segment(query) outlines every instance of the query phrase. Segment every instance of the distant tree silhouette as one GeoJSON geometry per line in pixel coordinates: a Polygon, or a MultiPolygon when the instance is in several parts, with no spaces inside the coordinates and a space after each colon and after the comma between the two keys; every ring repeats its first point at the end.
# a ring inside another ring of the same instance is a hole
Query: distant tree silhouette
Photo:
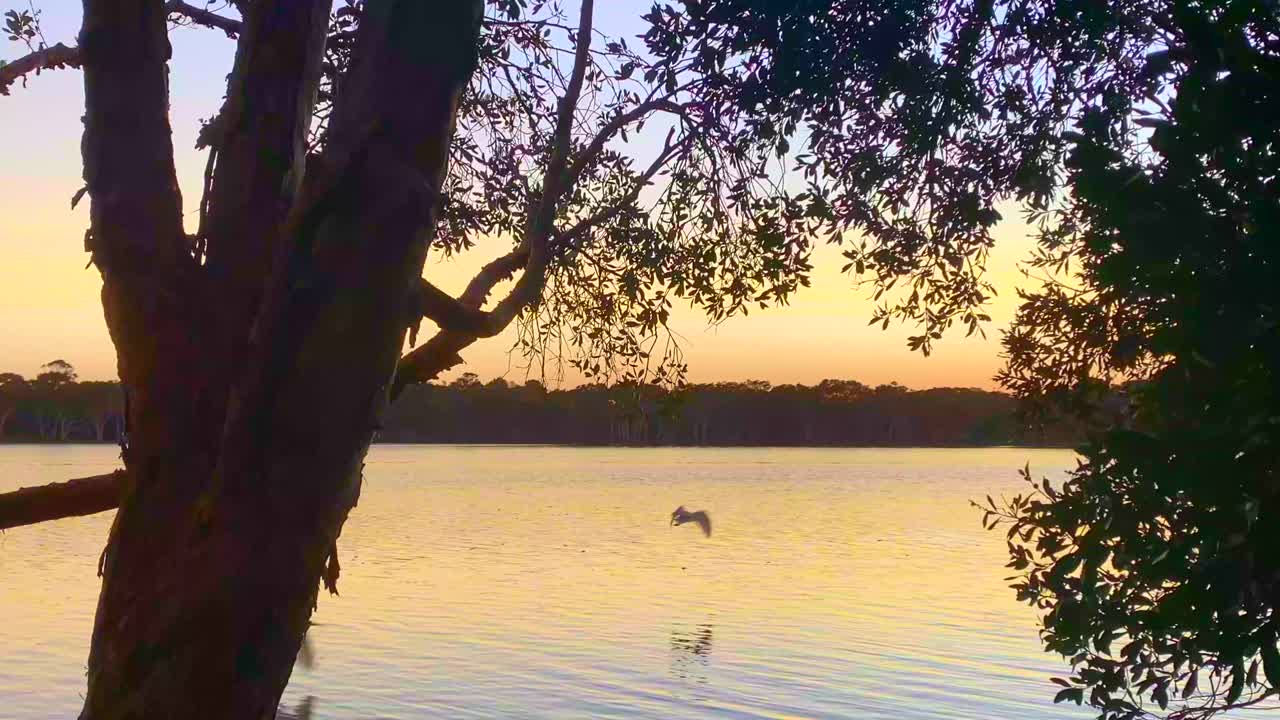
{"type": "Polygon", "coordinates": [[[34,406],[38,428],[41,439],[63,441],[67,439],[71,429],[70,425],[74,412],[74,391],[77,375],[72,365],[59,358],[41,366],[41,371],[31,383],[30,400],[34,406]]]}
{"type": "Polygon", "coordinates": [[[882,393],[852,381],[827,380],[815,387],[792,385],[773,387],[758,381],[685,386],[675,392],[649,385],[590,385],[548,392],[538,385],[513,386],[500,379],[486,383],[460,378],[446,386],[428,385],[407,390],[401,401],[389,410],[379,437],[390,442],[485,443],[540,443],[585,445],[970,446],[1020,444],[1067,445],[1079,439],[1072,423],[1030,429],[1018,424],[1011,396],[978,390],[942,388],[914,392],[894,385],[882,393]],[[861,393],[830,393],[831,388],[863,388],[861,393]]]}
{"type": "Polygon", "coordinates": [[[44,371],[35,380],[27,381],[17,373],[0,373],[0,439],[20,440],[117,442],[122,439],[124,408],[122,386],[117,382],[78,381],[73,368],[68,364],[62,364],[57,372],[44,371]]]}
{"type": "Polygon", "coordinates": [[[0,438],[4,437],[8,424],[26,397],[29,390],[29,383],[18,373],[0,373],[0,438]]]}

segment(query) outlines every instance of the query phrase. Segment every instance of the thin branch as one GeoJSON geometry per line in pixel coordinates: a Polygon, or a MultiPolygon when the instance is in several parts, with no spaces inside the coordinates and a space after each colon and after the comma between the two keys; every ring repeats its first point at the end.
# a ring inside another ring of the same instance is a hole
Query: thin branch
{"type": "Polygon", "coordinates": [[[573,122],[590,59],[589,55],[592,23],[593,0],[583,0],[578,31],[575,61],[565,95],[560,101],[558,111],[551,156],[548,168],[546,188],[542,197],[537,220],[543,228],[548,227],[556,205],[565,188],[568,179],[563,175],[567,166],[573,122]]]}
{"type": "Polygon", "coordinates": [[[0,65],[0,95],[8,95],[10,86],[16,81],[31,73],[39,74],[42,70],[52,70],[68,67],[79,68],[81,64],[81,55],[78,48],[59,43],[52,46],[35,51],[12,62],[0,65]]]}
{"type": "Polygon", "coordinates": [[[627,206],[634,202],[644,187],[648,186],[656,175],[677,152],[691,142],[693,135],[686,135],[673,145],[670,141],[673,130],[668,135],[663,150],[640,176],[628,193],[611,205],[578,222],[567,231],[557,234],[555,239],[562,247],[571,245],[575,240],[587,231],[611,220],[627,206]]]}
{"type": "Polygon", "coordinates": [[[554,28],[571,33],[572,28],[561,23],[549,20],[504,20],[488,17],[484,19],[483,24],[487,26],[522,27],[547,27],[554,28]]]}
{"type": "Polygon", "coordinates": [[[530,134],[531,140],[537,136],[538,124],[538,116],[527,102],[527,98],[520,92],[515,80],[510,71],[508,65],[503,65],[502,70],[510,85],[513,97],[525,113],[529,123],[530,134]]]}
{"type": "Polygon", "coordinates": [[[597,157],[609,140],[622,129],[655,111],[664,111],[684,116],[684,110],[680,105],[666,98],[647,100],[629,111],[617,115],[602,127],[585,149],[581,152],[568,173],[568,182],[574,182],[590,163],[597,157]]]}
{"type": "Polygon", "coordinates": [[[240,33],[242,29],[241,21],[219,15],[206,9],[198,8],[180,0],[169,0],[165,6],[166,13],[182,15],[197,24],[212,28],[223,30],[230,37],[234,37],[240,33]]]}
{"type": "Polygon", "coordinates": [[[94,514],[107,511],[118,507],[125,482],[125,471],[117,470],[110,473],[70,480],[65,482],[25,488],[6,493],[0,494],[0,530],[65,518],[94,514]]]}
{"type": "MultiPolygon", "coordinates": [[[[592,23],[593,0],[584,0],[581,11],[578,35],[578,49],[575,62],[565,95],[559,102],[556,125],[543,193],[534,213],[530,217],[519,252],[527,252],[527,259],[523,273],[507,297],[500,301],[488,315],[488,328],[495,334],[505,328],[528,305],[536,301],[542,291],[548,257],[549,239],[554,230],[554,217],[557,206],[568,185],[565,173],[568,163],[572,127],[587,68],[590,63],[589,51],[592,23]]],[[[484,291],[486,296],[492,284],[484,291]]]]}

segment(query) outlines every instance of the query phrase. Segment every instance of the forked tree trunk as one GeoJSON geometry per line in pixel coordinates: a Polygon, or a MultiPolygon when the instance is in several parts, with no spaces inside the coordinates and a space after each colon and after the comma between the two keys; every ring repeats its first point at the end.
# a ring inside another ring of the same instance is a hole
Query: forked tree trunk
{"type": "Polygon", "coordinates": [[[320,47],[313,29],[327,17],[329,2],[317,0],[257,0],[249,6],[228,105],[235,114],[214,142],[219,153],[207,215],[208,265],[198,263],[182,230],[167,116],[165,20],[160,0],[86,0],[82,46],[86,81],[85,175],[92,202],[90,247],[104,278],[103,303],[129,400],[125,490],[104,558],[104,576],[90,652],[83,720],[130,718],[273,718],[316,601],[318,584],[347,514],[358,498],[363,460],[382,411],[407,327],[410,293],[418,287],[459,98],[474,64],[481,0],[367,0],[349,74],[334,111],[325,152],[295,194],[299,167],[320,47]]]}

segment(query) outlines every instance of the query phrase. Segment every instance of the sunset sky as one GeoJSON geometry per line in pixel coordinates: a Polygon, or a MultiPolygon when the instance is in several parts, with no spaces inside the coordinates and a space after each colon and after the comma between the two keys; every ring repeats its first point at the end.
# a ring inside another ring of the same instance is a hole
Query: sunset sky
{"type": "MultiPolygon", "coordinates": [[[[83,94],[79,71],[45,72],[0,101],[0,324],[6,332],[0,346],[0,370],[33,375],[44,362],[60,357],[74,364],[84,379],[107,379],[115,377],[114,355],[103,323],[98,294],[100,279],[82,249],[88,202],[71,211],[68,200],[81,185],[79,147],[83,94]]],[[[988,310],[993,319],[986,338],[963,338],[963,328],[943,340],[929,359],[906,349],[912,327],[894,326],[885,332],[867,325],[873,305],[865,290],[856,289],[851,278],[841,274],[838,248],[824,247],[815,252],[812,286],[795,296],[790,306],[768,310],[712,327],[695,312],[678,313],[672,326],[681,334],[692,381],[759,379],[811,383],[830,377],[855,379],[872,384],[896,381],[912,387],[947,386],[994,387],[991,378],[1000,365],[998,336],[1015,309],[1018,265],[1032,246],[1014,208],[1008,209],[989,268],[990,278],[1001,291],[988,310]]],[[[173,32],[174,57],[171,66],[171,104],[177,164],[189,226],[193,230],[204,158],[193,146],[200,119],[212,116],[219,106],[235,43],[216,30],[178,29],[173,32]]],[[[511,332],[464,351],[467,364],[456,371],[520,381],[526,376],[509,353],[511,332]]],[[[476,267],[502,251],[498,244],[481,246],[454,262],[429,259],[425,275],[447,290],[460,290],[476,267]]],[[[47,41],[73,43],[80,19],[79,2],[48,0],[42,4],[47,41]]],[[[648,2],[607,3],[597,25],[610,34],[635,34],[635,21],[648,2]]],[[[20,44],[0,41],[0,58],[12,59],[26,52],[20,44]]],[[[17,4],[0,2],[0,11],[17,4]]]]}

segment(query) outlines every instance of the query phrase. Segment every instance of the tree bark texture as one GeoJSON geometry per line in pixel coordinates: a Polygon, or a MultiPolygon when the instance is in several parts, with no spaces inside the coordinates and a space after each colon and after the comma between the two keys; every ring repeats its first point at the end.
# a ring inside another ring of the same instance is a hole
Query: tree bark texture
{"type": "Polygon", "coordinates": [[[164,4],[158,0],[86,0],[80,44],[86,77],[85,176],[92,204],[87,246],[103,276],[103,304],[127,394],[126,482],[103,562],[104,576],[92,640],[83,718],[273,718],[316,603],[318,588],[348,513],[358,499],[364,458],[385,406],[425,258],[458,102],[474,64],[482,5],[479,0],[367,0],[348,76],[334,108],[325,152],[303,176],[302,152],[330,2],[317,0],[259,0],[248,7],[221,127],[209,137],[216,156],[198,238],[184,235],[168,122],[164,4]]]}

